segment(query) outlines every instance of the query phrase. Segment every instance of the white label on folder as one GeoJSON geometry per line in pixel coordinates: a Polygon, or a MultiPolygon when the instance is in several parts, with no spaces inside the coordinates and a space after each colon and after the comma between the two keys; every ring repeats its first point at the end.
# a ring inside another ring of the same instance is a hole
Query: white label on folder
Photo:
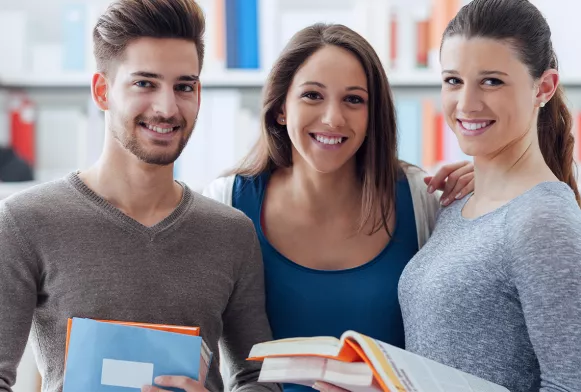
{"type": "Polygon", "coordinates": [[[153,374],[154,366],[152,363],[148,363],[125,361],[109,359],[103,359],[103,363],[101,380],[101,384],[104,385],[131,388],[137,388],[141,389],[144,385],[152,385],[153,381],[153,374]]]}

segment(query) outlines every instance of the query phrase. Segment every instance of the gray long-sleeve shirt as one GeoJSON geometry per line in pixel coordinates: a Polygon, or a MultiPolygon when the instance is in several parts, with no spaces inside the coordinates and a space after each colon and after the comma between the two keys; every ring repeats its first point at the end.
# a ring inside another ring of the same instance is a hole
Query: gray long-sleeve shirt
{"type": "Polygon", "coordinates": [[[512,392],[568,392],[581,391],[581,211],[570,188],[564,183],[548,182],[540,184],[496,210],[475,219],[463,218],[461,211],[469,196],[442,210],[432,237],[407,266],[400,280],[399,293],[406,334],[406,346],[408,350],[507,387],[512,392]]]}
{"type": "Polygon", "coordinates": [[[32,346],[42,375],[44,392],[57,392],[62,389],[67,317],[77,317],[194,326],[200,326],[202,335],[215,355],[206,386],[211,391],[222,390],[218,361],[218,345],[221,337],[233,378],[231,389],[239,391],[262,390],[279,391],[278,386],[256,383],[261,364],[245,360],[253,344],[272,339],[265,313],[262,258],[252,223],[240,212],[185,189],[182,201],[171,215],[152,227],[146,227],[125,215],[90,190],[74,173],[65,179],[33,188],[0,203],[0,391],[11,391],[17,367],[32,327],[32,346]]]}

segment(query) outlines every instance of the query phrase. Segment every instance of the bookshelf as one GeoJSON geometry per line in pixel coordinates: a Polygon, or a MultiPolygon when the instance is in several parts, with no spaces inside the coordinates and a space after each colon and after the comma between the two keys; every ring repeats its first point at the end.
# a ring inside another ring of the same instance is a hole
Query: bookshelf
{"type": "MultiPolygon", "coordinates": [[[[257,135],[256,129],[243,132],[245,139],[231,137],[241,125],[257,127],[260,108],[260,93],[270,67],[292,34],[303,27],[319,21],[345,24],[362,34],[376,49],[386,69],[396,102],[422,118],[419,123],[403,116],[399,128],[404,130],[400,151],[408,151],[416,164],[434,166],[433,159],[424,159],[426,147],[408,143],[427,143],[422,130],[431,119],[426,119],[423,109],[431,105],[430,113],[438,113],[441,82],[437,62],[438,34],[458,8],[470,0],[255,0],[256,14],[254,44],[245,49],[254,51],[258,64],[235,65],[229,57],[232,44],[226,41],[228,26],[226,0],[197,0],[205,12],[207,20],[205,65],[201,75],[204,97],[200,116],[209,120],[200,122],[193,143],[219,145],[210,154],[216,158],[189,161],[189,165],[205,166],[207,173],[219,172],[233,163],[243,152],[236,146],[224,147],[224,142],[212,136],[216,132],[224,140],[235,140],[248,149],[257,135]],[[217,130],[216,120],[226,118],[230,134],[217,130]],[[213,105],[222,105],[223,116],[214,115],[217,110],[213,105]],[[417,135],[407,141],[406,136],[413,130],[417,135]]],[[[9,143],[8,113],[14,92],[26,94],[35,105],[38,155],[44,158],[36,169],[41,182],[67,170],[85,167],[97,156],[98,140],[102,135],[102,120],[90,101],[90,84],[93,66],[90,37],[92,24],[110,0],[55,0],[49,5],[32,0],[22,0],[9,4],[0,11],[0,21],[12,28],[8,33],[0,22],[0,34],[14,33],[14,42],[5,39],[0,45],[2,53],[11,48],[16,55],[12,65],[0,64],[0,144],[9,143]],[[71,43],[67,36],[72,31],[84,34],[85,40],[71,43]],[[77,159],[61,160],[63,147],[77,159]],[[81,20],[84,24],[72,23],[66,15],[75,15],[73,22],[81,20]],[[62,134],[55,138],[47,137],[49,132],[62,134]],[[71,60],[71,55],[76,53],[78,58],[71,60]],[[53,140],[62,140],[58,147],[53,140]]],[[[578,60],[564,31],[571,28],[562,21],[572,12],[556,9],[549,0],[533,0],[546,13],[554,31],[555,45],[561,58],[562,78],[572,109],[577,113],[581,107],[581,72],[577,66],[581,61],[580,54],[578,60]]],[[[452,161],[465,158],[461,155],[442,153],[437,160],[452,161]]],[[[576,123],[581,123],[581,117],[576,114],[576,123]]]]}
{"type": "MultiPolygon", "coordinates": [[[[445,139],[435,152],[431,145],[434,136],[427,137],[428,132],[442,132],[444,128],[438,115],[440,80],[434,49],[438,43],[434,31],[442,28],[447,17],[470,0],[256,0],[258,37],[253,50],[258,49],[259,68],[247,69],[228,68],[225,22],[221,17],[219,3],[226,0],[199,0],[207,15],[207,53],[201,79],[205,91],[197,128],[177,166],[178,177],[198,189],[234,163],[248,150],[257,136],[261,89],[271,65],[290,36],[300,28],[318,21],[343,23],[359,32],[371,42],[385,65],[394,96],[400,110],[410,115],[401,117],[400,129],[402,158],[409,159],[429,170],[441,162],[465,158],[454,148],[454,140],[445,139]],[[416,38],[418,24],[432,18],[435,13],[440,19],[430,25],[431,38],[420,44],[416,38]],[[418,58],[429,63],[417,66],[418,58]],[[394,31],[393,15],[397,21],[394,31]]],[[[91,24],[109,0],[29,0],[9,1],[1,0],[0,35],[11,38],[0,40],[0,53],[10,53],[10,62],[0,62],[0,144],[10,144],[9,113],[12,93],[24,92],[35,105],[36,152],[37,156],[36,181],[29,183],[0,184],[0,199],[37,183],[57,178],[70,170],[81,169],[91,164],[98,156],[104,131],[102,115],[91,102],[89,93],[92,64],[89,39],[91,24]],[[86,37],[84,44],[75,51],[83,56],[85,65],[65,64],[64,54],[68,49],[67,30],[74,27],[86,37]],[[84,26],[65,26],[67,6],[87,11],[84,26]]],[[[575,133],[581,133],[581,41],[570,38],[581,36],[581,26],[575,18],[581,8],[581,2],[569,0],[533,0],[546,15],[553,30],[554,42],[562,67],[562,82],[575,117],[575,133]]],[[[23,375],[23,380],[14,392],[32,392],[23,375]]],[[[30,354],[20,368],[31,374],[30,354]]],[[[577,146],[577,156],[581,158],[581,146],[577,146]]]]}
{"type": "MultiPolygon", "coordinates": [[[[252,144],[257,135],[261,90],[270,67],[290,37],[301,28],[316,22],[330,22],[346,24],[364,36],[374,46],[386,69],[396,102],[407,113],[419,116],[421,122],[406,116],[400,116],[400,150],[404,156],[429,170],[441,163],[466,158],[449,148],[445,152],[433,153],[433,147],[415,144],[426,144],[425,129],[436,129],[442,124],[438,116],[441,81],[437,61],[438,35],[448,21],[467,0],[255,0],[256,14],[254,44],[245,48],[254,53],[257,64],[238,65],[230,58],[232,42],[226,42],[228,26],[226,0],[197,0],[205,12],[207,20],[205,65],[201,75],[204,97],[197,130],[185,154],[204,156],[201,160],[184,157],[182,166],[204,169],[177,170],[198,188],[236,161],[252,144]],[[227,131],[216,123],[225,120],[227,131]],[[236,131],[241,127],[253,128],[242,132],[236,131]],[[236,140],[236,146],[223,140],[236,140]]],[[[21,34],[9,45],[17,56],[14,62],[19,66],[0,64],[0,144],[9,143],[8,113],[14,92],[26,94],[35,105],[37,139],[35,148],[40,158],[36,168],[38,181],[45,181],[70,170],[86,167],[98,156],[103,123],[90,100],[90,84],[93,68],[90,34],[92,24],[110,0],[54,0],[50,7],[35,0],[19,0],[2,9],[0,19],[21,34]],[[67,37],[71,30],[85,35],[85,40],[72,42],[67,37]],[[76,15],[72,22],[79,21],[78,14],[84,15],[83,24],[71,24],[66,12],[76,15]],[[78,58],[71,60],[71,55],[76,53],[78,58]]],[[[571,52],[570,42],[566,42],[568,50],[559,53],[563,66],[562,80],[573,111],[581,110],[581,71],[570,63],[576,59],[571,52]]],[[[559,12],[546,0],[534,0],[547,14],[553,28],[557,49],[566,47],[561,20],[569,12],[559,12]]],[[[581,123],[581,117],[576,114],[576,123],[581,123]]]]}

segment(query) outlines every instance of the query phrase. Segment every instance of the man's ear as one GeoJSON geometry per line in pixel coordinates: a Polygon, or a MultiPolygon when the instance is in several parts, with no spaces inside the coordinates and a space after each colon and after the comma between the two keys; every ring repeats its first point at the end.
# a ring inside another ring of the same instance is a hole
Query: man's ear
{"type": "Polygon", "coordinates": [[[108,93],[108,86],[106,76],[102,73],[94,73],[92,80],[91,89],[92,97],[97,106],[103,111],[108,111],[108,99],[107,101],[108,93]]]}

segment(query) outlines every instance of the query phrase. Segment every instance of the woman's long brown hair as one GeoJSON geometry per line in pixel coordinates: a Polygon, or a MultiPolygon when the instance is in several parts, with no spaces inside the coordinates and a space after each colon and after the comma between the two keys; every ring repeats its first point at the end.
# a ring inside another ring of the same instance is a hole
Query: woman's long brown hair
{"type": "Polygon", "coordinates": [[[358,58],[366,74],[369,97],[368,129],[365,140],[356,154],[356,171],[362,187],[361,211],[359,226],[360,231],[371,221],[372,225],[370,234],[385,229],[389,235],[388,222],[395,203],[395,190],[398,174],[396,119],[392,95],[386,74],[380,60],[371,45],[360,35],[343,25],[331,24],[316,24],[305,28],[294,35],[275,63],[267,79],[263,92],[263,107],[261,115],[261,132],[259,140],[248,156],[243,159],[241,165],[229,173],[245,176],[256,176],[268,171],[290,167],[292,163],[292,144],[285,126],[278,124],[277,117],[280,113],[294,76],[300,66],[311,56],[323,47],[333,45],[347,50],[358,58]]]}

